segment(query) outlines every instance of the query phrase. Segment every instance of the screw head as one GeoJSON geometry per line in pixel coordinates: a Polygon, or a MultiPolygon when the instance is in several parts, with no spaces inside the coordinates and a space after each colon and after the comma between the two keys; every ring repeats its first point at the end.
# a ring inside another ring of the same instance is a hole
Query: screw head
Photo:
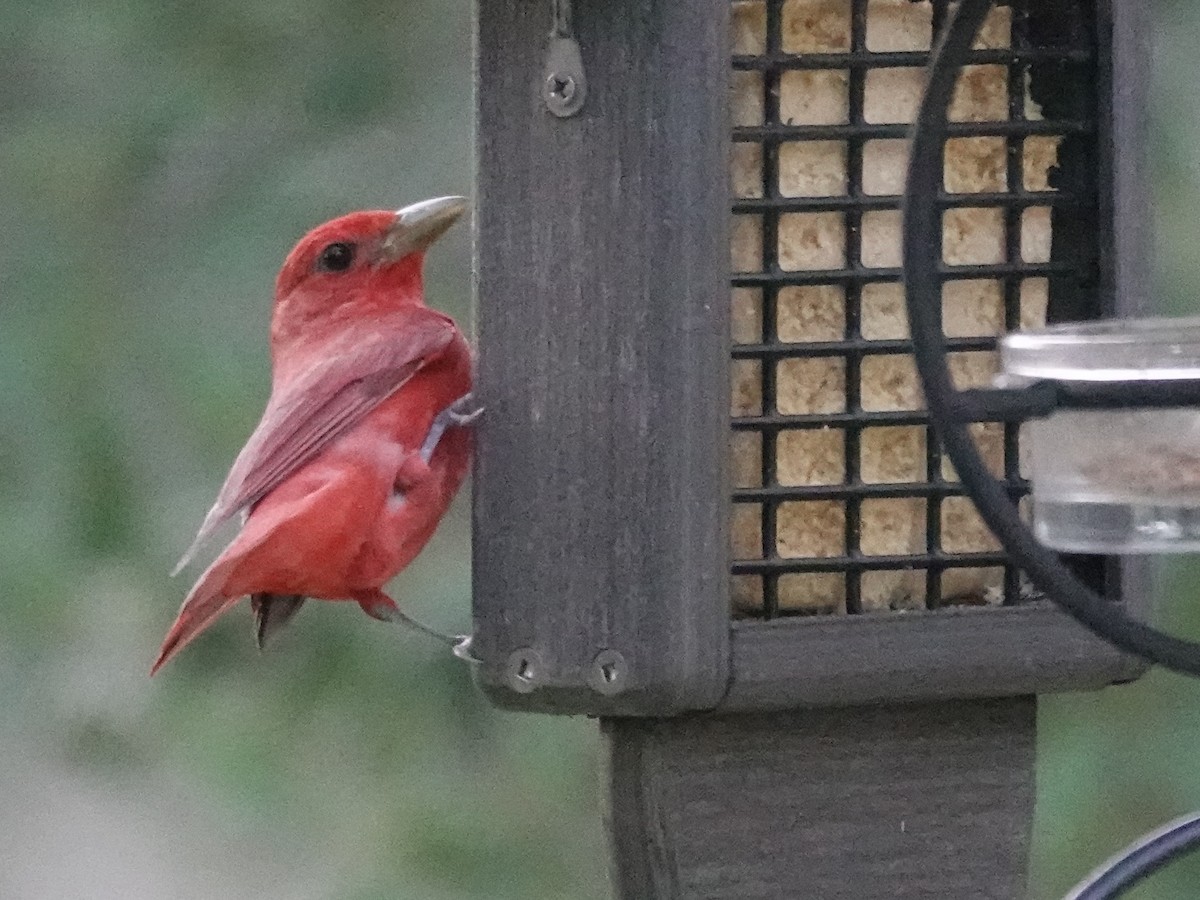
{"type": "Polygon", "coordinates": [[[574,78],[570,75],[564,75],[553,73],[548,77],[546,89],[551,97],[561,102],[568,102],[574,97],[577,86],[574,78]]]}
{"type": "Polygon", "coordinates": [[[543,86],[543,98],[550,112],[557,116],[564,117],[572,115],[579,110],[583,99],[581,87],[575,75],[561,71],[552,71],[546,76],[543,86]]]}
{"type": "Polygon", "coordinates": [[[606,695],[616,695],[626,688],[629,678],[629,667],[624,657],[619,651],[608,649],[597,654],[591,665],[588,678],[589,685],[597,692],[606,695]]]}
{"type": "Polygon", "coordinates": [[[539,653],[531,648],[521,648],[510,654],[506,662],[505,679],[510,688],[520,693],[529,693],[536,689],[544,674],[544,667],[542,659],[539,653]]]}

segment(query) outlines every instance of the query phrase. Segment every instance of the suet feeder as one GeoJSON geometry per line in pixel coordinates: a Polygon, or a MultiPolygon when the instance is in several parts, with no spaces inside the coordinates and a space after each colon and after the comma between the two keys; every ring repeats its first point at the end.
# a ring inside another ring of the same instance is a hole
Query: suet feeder
{"type": "MultiPolygon", "coordinates": [[[[1062,613],[993,534],[940,441],[943,411],[926,402],[905,302],[929,309],[954,389],[985,392],[999,372],[1002,335],[1051,323],[1127,316],[1146,309],[1149,261],[1141,148],[1147,64],[1143,5],[1115,0],[1023,0],[991,8],[953,73],[926,193],[937,227],[915,247],[902,210],[931,60],[952,8],[941,0],[491,0],[477,5],[477,316],[482,424],[475,484],[475,644],[481,688],[504,709],[599,716],[609,744],[609,798],[617,895],[628,898],[1020,897],[1032,814],[1036,694],[1097,688],[1136,677],[1144,666],[1062,613]],[[907,280],[906,251],[930,256],[921,285],[907,280]]],[[[997,401],[965,427],[1001,499],[1025,506],[1028,429],[997,401]]],[[[1079,553],[1061,558],[1071,576],[1124,616],[1145,614],[1146,569],[1115,557],[1079,553]]]]}

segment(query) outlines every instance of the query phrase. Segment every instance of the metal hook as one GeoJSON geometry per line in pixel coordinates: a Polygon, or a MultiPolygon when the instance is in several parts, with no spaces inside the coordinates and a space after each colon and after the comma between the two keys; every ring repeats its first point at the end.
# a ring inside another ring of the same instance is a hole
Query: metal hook
{"type": "Polygon", "coordinates": [[[587,86],[580,47],[573,33],[571,0],[552,0],[553,21],[547,48],[542,85],[542,95],[548,109],[555,116],[565,118],[575,115],[581,110],[586,99],[587,86]]]}
{"type": "Polygon", "coordinates": [[[552,0],[553,18],[552,36],[573,38],[572,13],[571,0],[552,0]]]}

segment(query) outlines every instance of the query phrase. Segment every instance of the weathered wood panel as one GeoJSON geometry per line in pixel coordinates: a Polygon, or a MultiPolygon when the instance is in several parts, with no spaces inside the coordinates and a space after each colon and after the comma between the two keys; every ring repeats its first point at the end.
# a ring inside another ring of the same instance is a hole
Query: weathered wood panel
{"type": "Polygon", "coordinates": [[[552,3],[526,0],[491,0],[478,4],[477,308],[480,392],[487,411],[480,427],[475,486],[475,613],[481,685],[503,706],[559,712],[664,713],[713,705],[725,687],[729,628],[726,469],[728,402],[728,0],[576,0],[573,17],[587,78],[587,102],[573,118],[557,118],[541,98],[552,3]]]}
{"type": "Polygon", "coordinates": [[[1045,601],[1024,606],[999,609],[966,608],[934,613],[898,613],[873,616],[781,620],[769,624],[739,623],[733,632],[731,686],[719,709],[737,711],[976,697],[993,697],[1076,690],[1097,690],[1115,682],[1133,680],[1145,670],[1144,664],[1101,640],[1045,601]]]}
{"type": "Polygon", "coordinates": [[[627,900],[1013,900],[1023,897],[1034,796],[1033,773],[1036,702],[1031,698],[737,716],[691,716],[668,721],[605,720],[613,778],[608,794],[616,897],[627,900]]]}

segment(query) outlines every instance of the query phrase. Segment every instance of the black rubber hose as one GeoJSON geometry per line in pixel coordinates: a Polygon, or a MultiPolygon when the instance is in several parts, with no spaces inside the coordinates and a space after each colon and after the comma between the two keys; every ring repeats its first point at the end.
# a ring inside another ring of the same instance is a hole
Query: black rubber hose
{"type": "Polygon", "coordinates": [[[939,318],[941,286],[938,276],[942,238],[941,212],[936,202],[943,179],[942,153],[947,131],[945,118],[959,71],[992,4],[992,0],[961,0],[940,36],[932,56],[927,87],[914,128],[904,207],[903,277],[915,358],[933,425],[962,482],[984,520],[1010,556],[1038,588],[1083,625],[1125,651],[1177,672],[1200,676],[1200,644],[1175,638],[1126,616],[1119,606],[1088,590],[1054,554],[1038,542],[1023,521],[1016,506],[986,468],[964,423],[954,420],[956,391],[951,380],[939,318]]]}
{"type": "Polygon", "coordinates": [[[1200,812],[1175,821],[1146,836],[1098,869],[1072,890],[1063,900],[1111,900],[1118,897],[1144,879],[1184,854],[1200,846],[1200,812]]]}

